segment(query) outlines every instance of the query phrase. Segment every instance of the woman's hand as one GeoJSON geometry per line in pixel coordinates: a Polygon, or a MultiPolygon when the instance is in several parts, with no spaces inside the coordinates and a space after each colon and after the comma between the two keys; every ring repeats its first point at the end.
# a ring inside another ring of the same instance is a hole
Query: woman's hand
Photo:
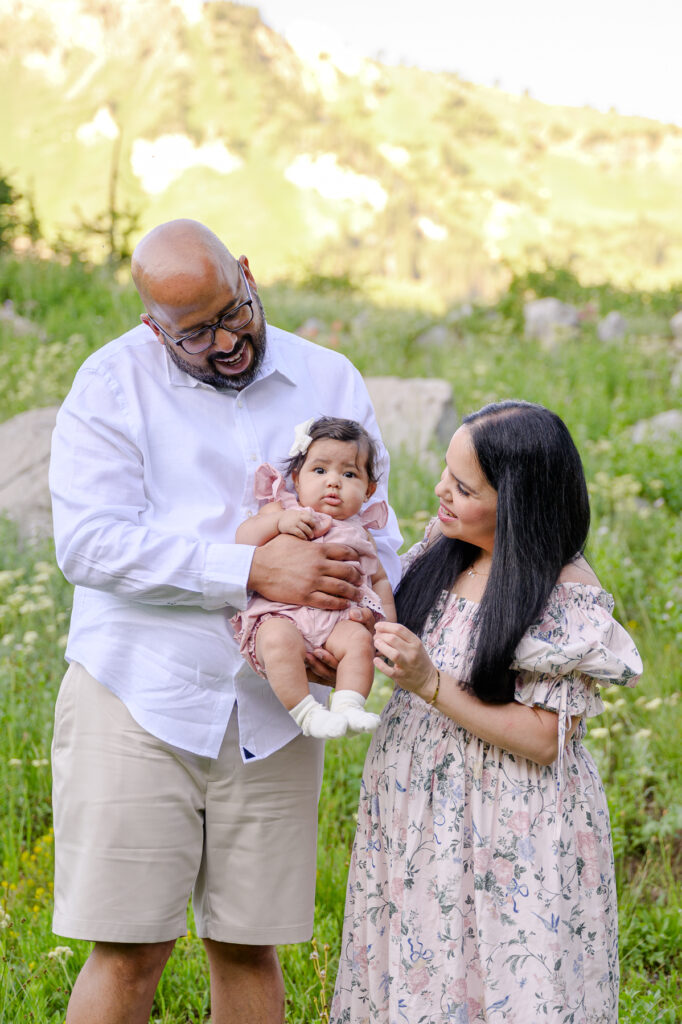
{"type": "Polygon", "coordinates": [[[375,666],[402,688],[413,692],[425,700],[429,700],[435,692],[438,677],[437,670],[431,661],[420,639],[401,624],[392,622],[382,621],[376,624],[374,637],[375,647],[380,656],[374,659],[375,666]],[[388,659],[388,665],[383,659],[388,659]]]}

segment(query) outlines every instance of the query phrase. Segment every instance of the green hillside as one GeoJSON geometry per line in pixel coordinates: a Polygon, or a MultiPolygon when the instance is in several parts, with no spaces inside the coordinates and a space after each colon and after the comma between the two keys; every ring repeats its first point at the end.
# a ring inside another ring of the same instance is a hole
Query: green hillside
{"type": "Polygon", "coordinates": [[[79,226],[109,208],[112,171],[116,180],[115,208],[139,215],[139,233],[161,220],[184,214],[208,221],[237,251],[247,251],[260,281],[350,272],[357,280],[389,282],[394,297],[403,289],[428,301],[496,296],[509,280],[509,271],[549,262],[570,266],[584,282],[610,280],[624,287],[661,288],[682,281],[682,208],[677,200],[682,173],[682,129],[643,119],[549,105],[464,82],[459,77],[365,61],[356,77],[346,76],[325,56],[307,64],[249,8],[217,0],[204,4],[202,19],[192,23],[172,0],[76,0],[0,0],[0,128],[3,140],[2,172],[32,197],[46,237],[77,240],[79,226]]]}

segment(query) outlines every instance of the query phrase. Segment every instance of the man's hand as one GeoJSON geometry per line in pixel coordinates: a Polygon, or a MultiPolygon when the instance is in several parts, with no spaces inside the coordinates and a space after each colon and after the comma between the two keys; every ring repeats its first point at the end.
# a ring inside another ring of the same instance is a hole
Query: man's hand
{"type": "Polygon", "coordinates": [[[247,586],[269,600],[286,603],[305,605],[327,610],[338,610],[348,607],[350,603],[359,599],[358,587],[361,581],[357,552],[347,545],[332,543],[312,544],[287,535],[279,535],[255,550],[247,586]]]}
{"type": "MultiPolygon", "coordinates": [[[[331,653],[324,648],[316,648],[313,652],[306,653],[305,660],[308,678],[315,682],[334,687],[336,682],[336,670],[339,662],[331,653]]],[[[354,621],[362,623],[370,632],[374,633],[375,617],[371,610],[365,607],[357,606],[350,609],[349,617],[354,621]]]]}

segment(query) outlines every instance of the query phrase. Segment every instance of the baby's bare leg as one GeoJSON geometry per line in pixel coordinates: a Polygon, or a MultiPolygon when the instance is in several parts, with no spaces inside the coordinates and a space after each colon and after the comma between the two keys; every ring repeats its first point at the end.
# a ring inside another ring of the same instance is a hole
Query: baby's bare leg
{"type": "Polygon", "coordinates": [[[374,644],[372,634],[360,623],[350,620],[344,620],[337,624],[324,645],[338,660],[336,688],[331,700],[331,713],[345,717],[350,732],[366,732],[375,730],[379,722],[379,716],[364,710],[365,700],[371,689],[374,673],[374,644]]]}
{"type": "Polygon", "coordinates": [[[296,625],[292,620],[282,616],[273,616],[260,623],[257,631],[255,644],[257,657],[275,694],[292,716],[305,735],[320,738],[336,738],[345,734],[348,723],[339,716],[333,715],[310,694],[305,661],[305,643],[296,625]]]}
{"type": "Polygon", "coordinates": [[[333,629],[324,646],[338,661],[336,680],[336,690],[351,690],[359,693],[366,698],[370,691],[374,676],[374,644],[373,637],[369,630],[359,622],[351,620],[342,620],[333,629]]]}
{"type": "Polygon", "coordinates": [[[294,622],[290,618],[273,616],[265,620],[258,626],[255,645],[257,657],[273,690],[286,709],[290,710],[309,694],[309,689],[305,661],[305,646],[303,638],[294,622]]]}

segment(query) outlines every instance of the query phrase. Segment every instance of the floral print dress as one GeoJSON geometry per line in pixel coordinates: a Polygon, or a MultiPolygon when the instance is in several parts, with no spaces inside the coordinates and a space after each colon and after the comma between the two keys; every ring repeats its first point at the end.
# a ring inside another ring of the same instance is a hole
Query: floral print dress
{"type": "MultiPolygon", "coordinates": [[[[561,754],[555,764],[545,767],[482,741],[412,693],[396,688],[369,747],[362,783],[357,830],[351,861],[339,968],[330,1024],[532,1024],[616,1024],[619,982],[616,893],[607,801],[594,762],[584,747],[585,719],[602,711],[599,685],[633,685],[642,665],[631,639],[612,617],[613,599],[600,588],[576,583],[557,584],[542,619],[527,631],[516,651],[516,701],[556,711],[561,754]],[[566,728],[573,715],[581,722],[566,746],[566,728]]],[[[463,678],[472,655],[472,626],[477,604],[445,592],[432,613],[422,638],[434,664],[449,674],[463,678]]],[[[410,561],[424,547],[424,541],[405,556],[410,561]]]]}

